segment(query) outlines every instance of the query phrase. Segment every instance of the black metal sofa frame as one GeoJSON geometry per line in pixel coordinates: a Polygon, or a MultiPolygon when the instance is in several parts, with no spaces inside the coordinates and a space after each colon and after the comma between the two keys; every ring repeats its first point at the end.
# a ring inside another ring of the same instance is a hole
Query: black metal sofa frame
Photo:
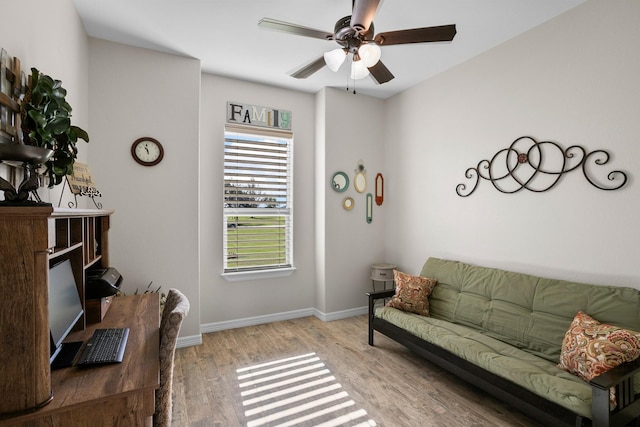
{"type": "Polygon", "coordinates": [[[392,289],[367,293],[369,299],[368,320],[368,344],[374,346],[374,331],[381,333],[401,344],[422,357],[481,389],[545,425],[552,426],[598,427],[631,426],[640,427],[640,396],[633,395],[633,376],[640,368],[640,359],[634,362],[624,364],[590,381],[592,389],[592,420],[579,416],[565,408],[538,395],[512,382],[485,370],[437,346],[425,341],[385,320],[375,317],[375,305],[377,300],[389,298],[396,292],[392,289]],[[618,406],[615,412],[610,412],[609,391],[610,387],[616,387],[618,406]]]}

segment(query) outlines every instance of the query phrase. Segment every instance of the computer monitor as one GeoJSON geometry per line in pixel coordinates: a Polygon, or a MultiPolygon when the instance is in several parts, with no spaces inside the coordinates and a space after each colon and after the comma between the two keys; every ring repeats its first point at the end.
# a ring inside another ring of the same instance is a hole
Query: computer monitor
{"type": "Polygon", "coordinates": [[[83,310],[70,261],[66,260],[53,266],[49,272],[49,301],[48,305],[51,342],[50,362],[53,369],[71,365],[82,343],[62,343],[83,314],[83,310]]]}

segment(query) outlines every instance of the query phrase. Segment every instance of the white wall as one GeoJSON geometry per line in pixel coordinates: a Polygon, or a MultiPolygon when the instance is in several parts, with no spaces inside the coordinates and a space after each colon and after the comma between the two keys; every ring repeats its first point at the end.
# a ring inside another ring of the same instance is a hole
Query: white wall
{"type": "Polygon", "coordinates": [[[101,40],[90,39],[90,106],[91,146],[89,162],[97,188],[102,192],[101,203],[106,207],[115,209],[110,230],[110,261],[124,276],[123,290],[128,294],[144,291],[150,282],[165,293],[171,288],[180,288],[191,301],[191,310],[182,327],[181,337],[199,337],[200,314],[199,239],[198,187],[199,183],[199,130],[200,64],[197,60],[136,48],[101,40]],[[143,136],[153,137],[162,143],[165,151],[163,162],[153,167],[144,167],[135,162],[130,153],[132,142],[143,136]]]}
{"type": "Polygon", "coordinates": [[[636,254],[639,235],[640,190],[637,179],[639,173],[640,97],[640,2],[596,0],[588,2],[531,31],[387,101],[386,151],[387,155],[389,216],[395,219],[387,225],[387,258],[398,260],[406,271],[417,273],[428,256],[444,257],[540,275],[596,283],[640,287],[640,274],[636,254]],[[631,180],[622,190],[607,192],[592,187],[578,170],[568,174],[551,190],[540,194],[524,191],[511,195],[502,194],[485,181],[467,199],[456,196],[456,184],[468,182],[463,173],[483,159],[488,159],[522,135],[558,142],[564,148],[578,144],[589,150],[606,149],[612,156],[609,164],[600,168],[607,173],[615,168],[627,171],[631,180]]]}
{"type": "MultiPolygon", "coordinates": [[[[335,171],[342,170],[352,176],[360,158],[365,162],[370,180],[382,169],[384,160],[383,143],[383,101],[377,99],[330,89],[311,95],[204,74],[202,78],[201,139],[201,270],[202,284],[201,288],[202,322],[204,331],[314,313],[324,319],[339,317],[366,306],[365,292],[371,289],[369,275],[371,263],[382,260],[384,249],[384,208],[375,205],[372,224],[366,224],[364,206],[365,195],[357,193],[351,186],[346,193],[336,193],[330,189],[330,178],[335,171]],[[227,100],[291,110],[294,136],[294,257],[296,272],[288,278],[228,282],[220,277],[222,265],[222,154],[223,132],[227,100]],[[357,204],[352,211],[345,211],[340,203],[347,194],[355,198],[357,204]]],[[[371,180],[367,191],[374,191],[371,180]]]]}
{"type": "MultiPolygon", "coordinates": [[[[41,72],[61,81],[67,92],[66,99],[72,107],[72,123],[88,131],[89,114],[88,109],[89,96],[88,83],[88,41],[79,17],[71,0],[62,0],[54,2],[37,0],[23,0],[19,2],[0,0],[0,10],[11,12],[4,17],[0,30],[0,47],[6,50],[9,56],[20,58],[22,68],[26,75],[30,75],[32,66],[41,72]]],[[[52,191],[45,188],[39,192],[43,200],[52,202],[57,206],[60,188],[52,191]]],[[[80,140],[77,145],[79,150],[78,161],[86,162],[88,147],[84,141],[80,140]]],[[[1,176],[6,177],[4,166],[0,166],[1,176]]]]}
{"type": "Polygon", "coordinates": [[[315,297],[314,302],[317,309],[323,313],[327,313],[327,305],[325,288],[326,278],[326,241],[325,237],[327,229],[326,210],[327,179],[325,170],[327,145],[326,130],[325,126],[327,113],[325,91],[320,91],[315,98],[316,123],[315,144],[315,168],[319,177],[314,183],[315,221],[315,231],[314,238],[316,275],[315,278],[315,297]]]}
{"type": "Polygon", "coordinates": [[[318,155],[318,167],[316,190],[323,196],[315,198],[318,204],[317,245],[319,249],[318,264],[324,269],[318,277],[317,290],[317,308],[324,313],[338,313],[361,308],[367,305],[366,292],[372,289],[370,274],[372,263],[390,261],[384,259],[384,231],[387,202],[378,207],[373,201],[372,223],[367,223],[365,206],[367,193],[375,194],[375,175],[380,172],[386,177],[384,149],[384,101],[374,98],[337,89],[327,88],[318,93],[318,105],[325,109],[318,114],[323,120],[317,124],[322,128],[319,137],[324,139],[317,142],[324,148],[318,155]],[[344,192],[335,192],[330,186],[331,178],[336,171],[344,171],[350,178],[349,188],[344,192]],[[353,180],[360,159],[366,168],[367,188],[362,194],[354,189],[353,180]],[[342,208],[342,200],[349,195],[355,200],[354,208],[349,211],[342,208]]]}
{"type": "Polygon", "coordinates": [[[23,0],[16,2],[9,0],[0,0],[0,9],[6,13],[0,28],[0,47],[6,50],[9,55],[20,58],[23,69],[28,76],[32,66],[44,73],[62,81],[63,85],[68,91],[66,99],[73,108],[73,123],[85,128],[88,124],[88,41],[82,24],[73,4],[73,0],[59,0],[55,2],[36,0],[23,0]]]}
{"type": "Polygon", "coordinates": [[[315,144],[314,140],[315,124],[314,99],[313,95],[235,80],[211,75],[202,74],[202,82],[200,165],[200,192],[201,238],[200,249],[202,325],[204,331],[224,328],[223,322],[241,321],[250,323],[267,321],[273,314],[295,317],[298,310],[308,311],[314,307],[314,280],[315,272],[314,255],[314,183],[315,177],[314,156],[315,144]],[[294,134],[294,264],[297,270],[290,276],[284,278],[230,282],[222,278],[222,257],[223,143],[227,101],[232,101],[292,111],[292,130],[294,134]]]}

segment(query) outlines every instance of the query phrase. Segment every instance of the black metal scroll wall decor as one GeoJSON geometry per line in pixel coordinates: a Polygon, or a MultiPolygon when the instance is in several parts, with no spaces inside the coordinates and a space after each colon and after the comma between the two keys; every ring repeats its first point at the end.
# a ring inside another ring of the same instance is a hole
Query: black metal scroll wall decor
{"type": "Polygon", "coordinates": [[[602,190],[616,190],[621,188],[627,183],[627,174],[618,170],[610,171],[604,179],[599,180],[593,172],[594,166],[601,166],[607,164],[610,157],[608,151],[598,150],[587,152],[582,146],[574,145],[564,150],[556,142],[546,141],[539,142],[528,136],[522,136],[514,141],[510,146],[499,151],[489,160],[481,160],[476,167],[471,167],[465,171],[465,177],[473,182],[471,188],[467,190],[467,184],[463,183],[457,185],[456,191],[459,196],[466,197],[474,192],[482,179],[489,181],[499,191],[503,193],[512,194],[524,189],[534,192],[543,192],[551,189],[557,184],[563,175],[581,168],[585,178],[593,186],[602,190]]]}

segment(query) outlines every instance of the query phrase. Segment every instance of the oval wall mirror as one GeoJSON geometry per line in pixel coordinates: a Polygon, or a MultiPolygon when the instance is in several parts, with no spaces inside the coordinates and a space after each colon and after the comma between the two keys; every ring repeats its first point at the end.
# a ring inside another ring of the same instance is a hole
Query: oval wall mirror
{"type": "Polygon", "coordinates": [[[333,189],[338,192],[345,192],[348,187],[349,183],[349,179],[346,173],[339,171],[332,176],[331,183],[333,189]]]}
{"type": "Polygon", "coordinates": [[[344,209],[347,210],[351,210],[354,206],[354,199],[351,197],[345,197],[342,204],[344,209]]]}
{"type": "Polygon", "coordinates": [[[355,188],[357,192],[362,193],[366,190],[366,177],[367,176],[360,172],[355,174],[354,181],[354,188],[355,188]]]}

